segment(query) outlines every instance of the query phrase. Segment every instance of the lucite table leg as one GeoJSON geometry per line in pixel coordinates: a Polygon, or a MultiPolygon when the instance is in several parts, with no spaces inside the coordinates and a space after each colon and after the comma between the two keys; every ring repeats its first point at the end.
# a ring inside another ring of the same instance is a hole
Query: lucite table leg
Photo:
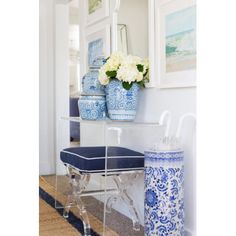
{"type": "Polygon", "coordinates": [[[74,199],[72,194],[71,194],[69,195],[68,195],[66,203],[64,208],[63,215],[64,218],[68,218],[69,217],[69,213],[70,209],[74,202],[74,199]]]}
{"type": "Polygon", "coordinates": [[[139,231],[140,229],[140,225],[137,211],[134,205],[133,201],[127,193],[125,189],[125,192],[124,190],[121,196],[122,200],[126,203],[129,209],[129,211],[132,217],[133,224],[133,228],[135,231],[139,231]]]}
{"type": "Polygon", "coordinates": [[[118,199],[117,198],[119,197],[115,196],[110,196],[107,201],[106,206],[106,211],[107,213],[111,213],[112,208],[115,203],[116,203],[118,199]]]}
{"type": "Polygon", "coordinates": [[[84,227],[84,236],[90,236],[91,234],[90,229],[90,227],[91,229],[90,224],[87,212],[85,207],[84,204],[79,196],[78,195],[76,200],[77,206],[79,210],[80,215],[81,215],[84,227]]]}
{"type": "Polygon", "coordinates": [[[137,174],[123,174],[125,175],[115,176],[113,177],[114,181],[116,184],[119,192],[118,196],[127,206],[131,215],[133,223],[133,228],[135,231],[139,231],[140,229],[140,222],[138,214],[132,198],[128,195],[127,190],[132,184],[134,180],[137,176],[137,174]],[[127,177],[125,178],[123,180],[123,177],[127,177]]]}
{"type": "Polygon", "coordinates": [[[67,167],[69,178],[70,176],[70,182],[72,189],[72,194],[68,195],[66,203],[64,207],[63,216],[68,219],[70,207],[75,203],[76,203],[77,208],[78,208],[83,222],[84,228],[84,236],[91,236],[90,227],[91,229],[90,224],[87,212],[84,204],[82,200],[80,194],[84,191],[88,184],[90,179],[90,175],[85,175],[75,174],[73,173],[73,169],[69,167],[67,167]]]}

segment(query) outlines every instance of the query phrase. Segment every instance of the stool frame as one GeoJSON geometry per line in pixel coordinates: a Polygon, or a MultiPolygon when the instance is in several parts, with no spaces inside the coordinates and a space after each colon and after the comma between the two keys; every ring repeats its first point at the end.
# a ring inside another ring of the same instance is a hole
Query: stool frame
{"type": "Polygon", "coordinates": [[[92,173],[88,173],[82,172],[73,166],[65,164],[67,171],[67,176],[69,177],[69,181],[72,190],[70,194],[68,194],[66,202],[64,206],[63,215],[64,218],[68,218],[71,207],[75,206],[78,208],[84,228],[84,236],[91,236],[91,228],[89,219],[87,211],[84,203],[80,197],[86,196],[107,195],[106,200],[104,204],[104,209],[105,213],[110,213],[115,203],[119,200],[124,202],[128,208],[132,219],[133,227],[135,231],[140,231],[140,219],[135,205],[133,200],[129,194],[127,190],[131,187],[135,180],[139,176],[143,174],[143,170],[116,171],[114,172],[110,171],[106,173],[104,172],[98,173],[102,176],[107,176],[112,177],[116,187],[107,189],[106,188],[97,190],[90,191],[86,191],[86,189],[89,184],[91,177],[92,173]]]}

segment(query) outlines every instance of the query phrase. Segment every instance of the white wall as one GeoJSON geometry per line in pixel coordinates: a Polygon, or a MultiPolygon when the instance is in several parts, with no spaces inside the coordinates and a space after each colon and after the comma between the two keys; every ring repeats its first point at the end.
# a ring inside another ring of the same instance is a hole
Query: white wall
{"type": "Polygon", "coordinates": [[[54,159],[55,157],[55,134],[54,123],[54,100],[55,96],[54,91],[54,52],[53,50],[54,46],[53,36],[54,30],[53,17],[54,19],[54,9],[53,0],[40,0],[40,12],[39,33],[40,37],[39,52],[40,56],[39,60],[40,64],[39,71],[40,75],[39,76],[39,126],[39,164],[40,162],[39,170],[39,174],[43,175],[55,173],[54,159]]]}
{"type": "Polygon", "coordinates": [[[40,122],[39,141],[40,175],[55,174],[57,168],[57,173],[61,174],[65,173],[65,168],[58,160],[55,166],[55,162],[59,157],[59,153],[62,148],[69,147],[69,122],[59,120],[63,116],[69,116],[69,70],[68,65],[69,51],[68,44],[69,16],[68,1],[62,1],[55,5],[54,4],[54,0],[40,0],[40,43],[39,47],[40,53],[40,82],[39,80],[40,94],[40,122]]]}
{"type": "Polygon", "coordinates": [[[55,9],[55,63],[55,77],[56,81],[55,85],[56,93],[56,113],[55,117],[56,127],[56,155],[57,159],[56,166],[56,174],[65,174],[65,170],[64,166],[60,160],[60,151],[64,148],[69,147],[70,140],[69,129],[69,122],[61,119],[61,117],[69,117],[69,6],[66,2],[66,4],[56,4],[55,9]]]}

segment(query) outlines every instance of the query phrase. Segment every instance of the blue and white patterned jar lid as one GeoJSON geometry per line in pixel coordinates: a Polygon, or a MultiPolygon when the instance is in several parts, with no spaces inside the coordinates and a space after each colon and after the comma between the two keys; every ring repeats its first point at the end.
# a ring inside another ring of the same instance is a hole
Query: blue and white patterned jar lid
{"type": "Polygon", "coordinates": [[[101,84],[98,79],[99,73],[100,72],[96,69],[92,69],[94,70],[91,70],[83,76],[82,81],[82,94],[85,95],[105,95],[105,87],[102,85],[101,84]]]}

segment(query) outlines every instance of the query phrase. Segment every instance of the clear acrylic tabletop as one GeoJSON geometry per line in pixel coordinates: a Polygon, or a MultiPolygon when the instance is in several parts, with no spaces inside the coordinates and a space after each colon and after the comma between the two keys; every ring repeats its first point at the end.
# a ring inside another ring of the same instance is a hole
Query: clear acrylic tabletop
{"type": "Polygon", "coordinates": [[[89,123],[92,124],[96,123],[99,124],[104,124],[110,126],[160,126],[158,127],[163,126],[156,122],[148,122],[130,121],[115,121],[108,118],[107,119],[97,120],[84,120],[79,117],[61,117],[62,120],[66,120],[74,122],[89,124],[89,123]]]}

